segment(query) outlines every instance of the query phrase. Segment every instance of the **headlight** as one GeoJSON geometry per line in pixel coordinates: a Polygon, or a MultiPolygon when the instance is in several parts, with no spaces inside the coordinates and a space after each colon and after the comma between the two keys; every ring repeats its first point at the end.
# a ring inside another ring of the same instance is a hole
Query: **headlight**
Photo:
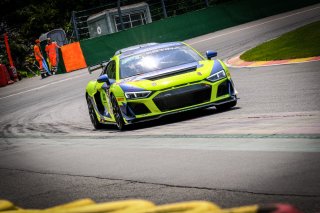
{"type": "Polygon", "coordinates": [[[224,70],[222,70],[218,71],[217,73],[215,73],[207,78],[207,80],[212,81],[210,82],[214,82],[217,81],[226,77],[226,74],[224,70]]]}
{"type": "Polygon", "coordinates": [[[141,91],[139,92],[125,92],[125,97],[128,99],[135,99],[144,98],[148,97],[151,93],[151,91],[141,91]]]}

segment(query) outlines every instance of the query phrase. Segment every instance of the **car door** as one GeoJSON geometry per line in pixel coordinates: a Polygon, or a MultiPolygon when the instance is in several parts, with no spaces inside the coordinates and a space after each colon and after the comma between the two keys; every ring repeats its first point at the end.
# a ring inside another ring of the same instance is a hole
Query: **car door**
{"type": "MultiPolygon", "coordinates": [[[[111,113],[111,103],[110,98],[109,87],[108,87],[105,82],[101,87],[100,91],[100,97],[102,104],[104,107],[104,111],[103,115],[108,118],[111,118],[110,111],[111,113]]],[[[115,82],[115,78],[116,74],[115,70],[115,62],[116,61],[112,60],[106,66],[101,74],[101,75],[106,74],[108,75],[111,85],[112,84],[115,82]]]]}

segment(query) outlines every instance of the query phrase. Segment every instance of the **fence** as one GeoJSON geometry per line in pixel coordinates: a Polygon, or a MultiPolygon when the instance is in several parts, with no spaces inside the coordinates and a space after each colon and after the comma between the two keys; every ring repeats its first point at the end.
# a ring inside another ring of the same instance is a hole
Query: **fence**
{"type": "MultiPolygon", "coordinates": [[[[89,38],[88,18],[93,15],[105,10],[121,7],[143,2],[147,3],[150,9],[150,13],[152,21],[157,21],[165,18],[180,15],[189,12],[201,9],[219,3],[230,1],[231,0],[181,0],[177,1],[169,0],[144,0],[146,1],[138,0],[122,0],[120,1],[115,1],[112,3],[85,10],[79,11],[73,11],[71,20],[74,31],[73,30],[73,35],[76,40],[80,40],[84,39],[89,38]]],[[[122,18],[121,14],[121,10],[118,10],[118,17],[122,18]]],[[[122,20],[122,24],[126,24],[126,20],[122,20]]]]}
{"type": "Polygon", "coordinates": [[[285,0],[281,1],[277,0],[233,0],[209,7],[180,15],[159,20],[146,25],[140,26],[123,31],[90,39],[81,40],[80,43],[87,65],[90,66],[101,63],[111,57],[117,49],[119,49],[140,43],[153,42],[180,41],[219,30],[262,18],[283,12],[288,11],[319,2],[316,0],[285,0]]]}

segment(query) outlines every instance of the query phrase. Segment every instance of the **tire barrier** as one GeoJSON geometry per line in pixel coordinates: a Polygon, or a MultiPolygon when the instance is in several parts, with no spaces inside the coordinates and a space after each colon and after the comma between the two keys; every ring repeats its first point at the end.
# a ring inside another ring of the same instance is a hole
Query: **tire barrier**
{"type": "Polygon", "coordinates": [[[0,200],[0,213],[101,213],[105,212],[112,213],[175,213],[184,213],[262,213],[302,213],[300,211],[291,205],[287,204],[272,204],[264,206],[258,205],[245,206],[227,209],[223,209],[213,203],[206,201],[192,201],[161,205],[156,205],[150,201],[142,200],[131,200],[97,203],[90,199],[83,199],[45,209],[24,209],[16,206],[8,200],[0,200]]]}

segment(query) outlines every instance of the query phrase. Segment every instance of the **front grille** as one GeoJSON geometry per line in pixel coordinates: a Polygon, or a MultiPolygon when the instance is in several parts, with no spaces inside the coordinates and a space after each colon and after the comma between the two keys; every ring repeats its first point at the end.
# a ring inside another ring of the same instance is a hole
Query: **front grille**
{"type": "Polygon", "coordinates": [[[161,93],[154,98],[153,99],[154,102],[161,111],[167,111],[182,108],[189,106],[195,105],[210,101],[211,95],[211,86],[207,84],[195,84],[197,85],[193,85],[175,89],[161,93]]]}
{"type": "Polygon", "coordinates": [[[138,115],[150,113],[150,110],[144,105],[146,104],[141,103],[129,102],[128,105],[135,115],[138,115]]]}

